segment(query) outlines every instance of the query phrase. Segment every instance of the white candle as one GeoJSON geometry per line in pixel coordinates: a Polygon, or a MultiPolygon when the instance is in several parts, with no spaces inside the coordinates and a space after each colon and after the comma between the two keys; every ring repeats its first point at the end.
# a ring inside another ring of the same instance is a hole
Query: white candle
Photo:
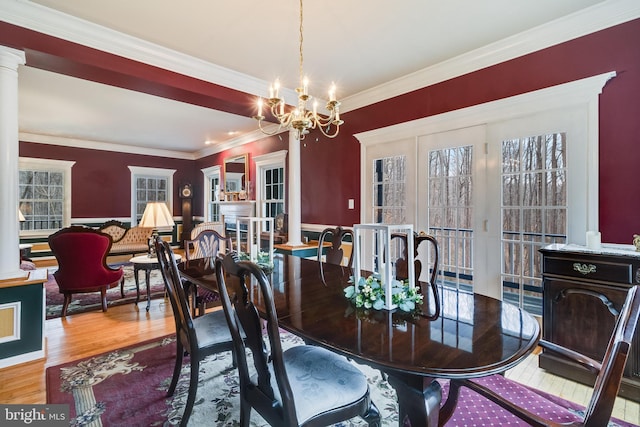
{"type": "Polygon", "coordinates": [[[279,80],[276,80],[274,86],[275,94],[275,98],[279,98],[279,91],[280,85],[279,80]]]}
{"type": "Polygon", "coordinates": [[[263,103],[262,98],[259,98],[258,101],[258,116],[262,116],[262,109],[263,103]]]}
{"type": "Polygon", "coordinates": [[[308,85],[309,81],[307,77],[305,76],[303,80],[303,93],[304,95],[308,95],[308,85]]]}
{"type": "Polygon", "coordinates": [[[596,231],[587,231],[586,236],[586,244],[587,248],[595,250],[600,250],[601,248],[601,233],[596,231]]]}

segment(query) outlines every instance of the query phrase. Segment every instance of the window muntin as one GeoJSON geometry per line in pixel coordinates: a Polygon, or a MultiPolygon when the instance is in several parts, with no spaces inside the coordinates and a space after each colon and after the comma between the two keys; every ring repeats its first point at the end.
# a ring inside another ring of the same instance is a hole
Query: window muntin
{"type": "Polygon", "coordinates": [[[131,172],[131,220],[132,226],[138,224],[141,219],[145,209],[147,202],[158,201],[162,201],[166,202],[170,212],[173,212],[173,175],[176,170],[132,166],[128,166],[131,172]]]}
{"type": "Polygon", "coordinates": [[[49,234],[69,225],[71,221],[71,169],[75,162],[55,160],[28,158],[20,158],[19,162],[18,183],[18,194],[19,208],[25,218],[20,224],[20,235],[30,235],[49,234]]]}

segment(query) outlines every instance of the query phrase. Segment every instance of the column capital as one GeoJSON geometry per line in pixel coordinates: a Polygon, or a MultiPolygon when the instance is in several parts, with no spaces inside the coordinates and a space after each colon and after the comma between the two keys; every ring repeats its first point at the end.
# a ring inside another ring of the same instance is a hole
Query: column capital
{"type": "Polygon", "coordinates": [[[12,70],[17,71],[19,65],[25,65],[26,61],[25,53],[23,51],[14,49],[9,47],[0,45],[0,67],[7,68],[12,70]]]}

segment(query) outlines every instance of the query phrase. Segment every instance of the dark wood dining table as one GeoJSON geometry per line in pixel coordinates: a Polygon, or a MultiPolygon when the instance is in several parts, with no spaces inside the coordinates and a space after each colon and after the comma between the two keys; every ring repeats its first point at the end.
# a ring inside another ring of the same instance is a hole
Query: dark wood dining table
{"type": "MultiPolygon", "coordinates": [[[[515,306],[490,297],[440,286],[440,314],[434,318],[428,314],[434,312],[434,301],[426,287],[422,312],[409,314],[401,311],[369,310],[357,308],[343,295],[351,273],[348,268],[288,255],[277,255],[274,259],[274,269],[267,275],[271,281],[279,324],[281,328],[301,337],[308,343],[324,347],[385,372],[398,397],[400,426],[406,425],[405,419],[413,426],[437,426],[442,398],[441,384],[434,379],[474,378],[502,372],[516,365],[530,354],[536,346],[540,336],[540,326],[533,316],[515,306]]],[[[197,285],[217,291],[213,258],[184,261],[178,265],[183,278],[197,285]]],[[[254,294],[254,303],[259,309],[261,302],[259,296],[254,294]]]]}

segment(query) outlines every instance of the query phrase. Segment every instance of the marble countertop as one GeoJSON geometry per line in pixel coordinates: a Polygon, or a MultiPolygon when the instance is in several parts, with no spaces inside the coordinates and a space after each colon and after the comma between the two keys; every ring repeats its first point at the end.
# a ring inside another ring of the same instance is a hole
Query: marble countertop
{"type": "Polygon", "coordinates": [[[593,254],[614,255],[631,256],[640,258],[640,252],[636,251],[635,245],[625,244],[603,243],[600,249],[590,249],[585,246],[576,244],[552,244],[545,247],[545,249],[572,252],[579,252],[593,254]]]}

